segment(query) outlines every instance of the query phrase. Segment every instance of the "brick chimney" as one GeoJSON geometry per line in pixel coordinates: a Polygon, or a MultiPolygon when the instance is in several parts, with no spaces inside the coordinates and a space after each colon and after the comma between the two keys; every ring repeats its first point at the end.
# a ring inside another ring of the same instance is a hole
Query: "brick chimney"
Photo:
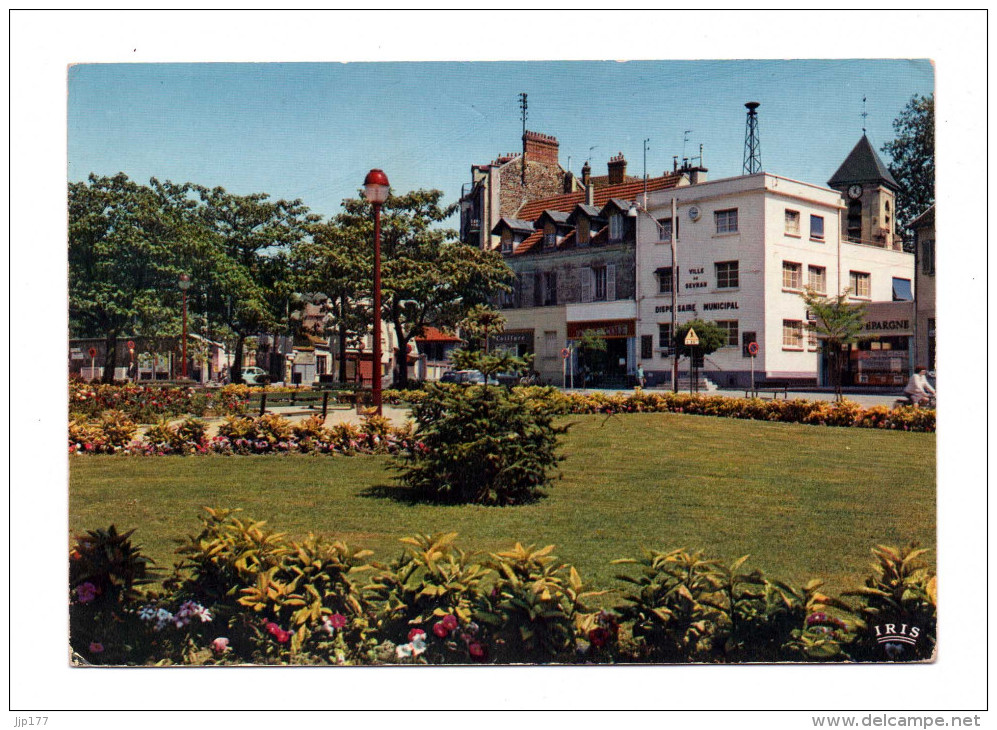
{"type": "Polygon", "coordinates": [[[523,138],[523,151],[529,163],[541,163],[546,166],[554,166],[558,165],[559,142],[555,137],[537,132],[527,131],[523,138]]]}
{"type": "Polygon", "coordinates": [[[590,165],[588,161],[586,161],[582,168],[582,185],[586,188],[589,184],[591,176],[591,169],[590,165]]]}
{"type": "Polygon", "coordinates": [[[616,156],[609,159],[608,166],[608,184],[613,185],[623,183],[626,177],[626,171],[627,163],[621,152],[616,156]]]}
{"type": "Polygon", "coordinates": [[[594,206],[594,198],[595,186],[590,183],[585,186],[585,204],[589,206],[594,206]]]}

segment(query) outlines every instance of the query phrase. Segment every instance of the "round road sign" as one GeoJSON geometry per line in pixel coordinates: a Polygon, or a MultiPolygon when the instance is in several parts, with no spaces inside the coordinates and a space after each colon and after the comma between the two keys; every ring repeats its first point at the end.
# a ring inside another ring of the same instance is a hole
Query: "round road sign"
{"type": "Polygon", "coordinates": [[[758,343],[753,341],[748,344],[747,348],[750,355],[753,356],[757,355],[759,348],[758,343]]]}
{"type": "Polygon", "coordinates": [[[129,350],[134,350],[135,346],[135,345],[134,341],[130,340],[127,343],[129,350]]]}
{"type": "Polygon", "coordinates": [[[97,349],[94,347],[90,347],[89,350],[89,354],[91,358],[95,358],[97,354],[97,349]]]}
{"type": "Polygon", "coordinates": [[[561,357],[564,359],[568,359],[570,355],[570,351],[569,348],[563,348],[561,351],[561,357]]]}

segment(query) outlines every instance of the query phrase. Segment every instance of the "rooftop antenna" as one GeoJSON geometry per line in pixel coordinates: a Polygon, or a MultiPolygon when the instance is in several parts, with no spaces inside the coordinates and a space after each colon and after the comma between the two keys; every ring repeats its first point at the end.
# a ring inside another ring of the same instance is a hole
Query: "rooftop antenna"
{"type": "Polygon", "coordinates": [[[689,140],[689,135],[693,130],[685,130],[683,134],[683,142],[682,157],[685,158],[685,154],[686,144],[689,140]]]}
{"type": "Polygon", "coordinates": [[[743,168],[745,174],[753,174],[761,171],[760,148],[760,139],[758,130],[757,109],[761,103],[752,101],[745,104],[747,112],[743,168]]]}
{"type": "Polygon", "coordinates": [[[527,93],[522,91],[519,95],[519,104],[521,113],[522,127],[522,133],[523,151],[521,163],[521,179],[524,186],[526,181],[526,123],[528,116],[528,112],[527,93]]]}
{"type": "Polygon", "coordinates": [[[862,131],[864,136],[866,135],[866,125],[868,113],[866,109],[866,96],[864,95],[862,100],[863,104],[863,110],[861,114],[863,121],[862,131]]]}
{"type": "Polygon", "coordinates": [[[597,148],[597,144],[589,147],[589,153],[588,157],[586,161],[588,163],[590,163],[592,155],[592,151],[597,148]]]}

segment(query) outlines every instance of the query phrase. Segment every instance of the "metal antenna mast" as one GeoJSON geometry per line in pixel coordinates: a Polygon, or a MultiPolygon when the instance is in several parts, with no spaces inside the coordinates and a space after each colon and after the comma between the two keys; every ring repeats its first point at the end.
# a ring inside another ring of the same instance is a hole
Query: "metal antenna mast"
{"type": "Polygon", "coordinates": [[[643,202],[645,209],[647,204],[647,188],[648,184],[647,165],[647,153],[649,146],[650,138],[645,138],[643,145],[643,156],[644,172],[643,177],[644,181],[643,192],[643,202]]]}
{"type": "Polygon", "coordinates": [[[863,104],[863,110],[861,114],[863,121],[862,131],[864,136],[866,135],[866,124],[868,113],[866,109],[866,96],[864,95],[862,100],[863,104]]]}
{"type": "Polygon", "coordinates": [[[526,123],[528,116],[527,92],[521,92],[519,96],[519,104],[521,113],[522,125],[522,134],[523,150],[521,162],[521,179],[524,186],[526,181],[526,123]]]}
{"type": "Polygon", "coordinates": [[[746,125],[743,170],[745,174],[753,174],[761,171],[760,146],[760,139],[758,131],[757,108],[761,106],[759,102],[749,102],[744,105],[748,109],[746,125]]]}
{"type": "Polygon", "coordinates": [[[686,159],[685,154],[686,156],[686,145],[689,140],[689,135],[693,130],[685,130],[683,134],[683,138],[682,159],[684,160],[686,159]]]}

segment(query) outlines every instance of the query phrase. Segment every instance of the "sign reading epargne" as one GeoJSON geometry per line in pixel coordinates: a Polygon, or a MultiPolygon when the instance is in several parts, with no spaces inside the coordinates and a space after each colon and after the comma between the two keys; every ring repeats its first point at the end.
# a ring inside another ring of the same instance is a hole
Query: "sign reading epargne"
{"type": "Polygon", "coordinates": [[[579,339],[584,332],[591,332],[597,337],[605,339],[633,337],[635,333],[635,320],[610,320],[567,323],[567,334],[569,339],[579,339]]]}

